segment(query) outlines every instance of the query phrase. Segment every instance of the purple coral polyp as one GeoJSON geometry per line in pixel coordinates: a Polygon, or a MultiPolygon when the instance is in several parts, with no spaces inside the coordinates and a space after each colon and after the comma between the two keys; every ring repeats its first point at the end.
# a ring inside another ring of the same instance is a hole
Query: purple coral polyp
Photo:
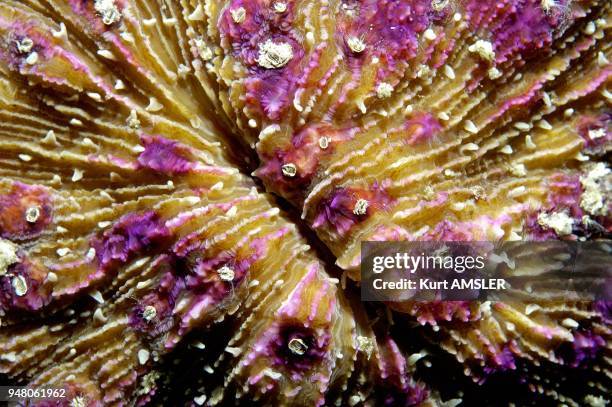
{"type": "Polygon", "coordinates": [[[164,223],[157,213],[153,211],[147,211],[142,213],[128,214],[115,223],[111,229],[105,231],[101,236],[94,238],[92,245],[96,250],[96,255],[101,267],[105,268],[117,263],[124,263],[137,254],[148,252],[155,249],[161,243],[170,236],[169,230],[165,227],[164,223]]]}
{"type": "Polygon", "coordinates": [[[407,368],[407,362],[394,340],[388,337],[381,340],[381,345],[382,357],[380,363],[381,374],[380,379],[382,379],[377,385],[380,396],[380,404],[387,406],[413,406],[418,405],[422,402],[429,396],[429,392],[427,388],[424,384],[417,382],[406,372],[407,368]]]}
{"type": "Polygon", "coordinates": [[[332,225],[339,235],[344,235],[356,224],[366,219],[378,210],[383,210],[389,207],[393,201],[382,185],[374,184],[368,189],[354,187],[342,188],[338,188],[334,190],[330,197],[321,202],[318,213],[313,222],[313,227],[317,228],[325,224],[332,225]],[[361,200],[367,202],[367,207],[364,214],[356,213],[356,207],[361,200]]]}
{"type": "Polygon", "coordinates": [[[160,260],[158,267],[164,267],[168,270],[161,277],[156,287],[142,298],[132,310],[129,316],[129,324],[134,330],[151,338],[158,338],[162,335],[170,330],[174,323],[172,313],[178,297],[183,291],[185,287],[184,277],[176,274],[176,266],[167,256],[160,260]],[[152,308],[156,311],[151,313],[152,308]]]}
{"type": "Polygon", "coordinates": [[[4,194],[0,194],[0,227],[0,237],[18,241],[36,237],[41,234],[44,230],[52,221],[52,211],[51,198],[45,187],[25,184],[19,182],[15,182],[8,193],[4,194]]]}
{"type": "Polygon", "coordinates": [[[547,196],[547,205],[539,211],[528,214],[525,223],[525,229],[529,235],[530,239],[535,241],[554,240],[560,238],[553,229],[543,227],[538,221],[539,214],[549,214],[555,212],[562,212],[574,219],[574,230],[580,225],[584,212],[580,205],[583,188],[580,181],[580,177],[576,175],[569,175],[562,173],[557,173],[550,177],[548,184],[549,190],[547,196]]]}
{"type": "Polygon", "coordinates": [[[0,60],[5,61],[10,69],[20,71],[27,71],[33,68],[37,62],[45,60],[52,56],[53,52],[52,46],[48,39],[45,38],[44,35],[37,31],[34,25],[30,23],[13,22],[13,23],[0,19],[0,31],[8,30],[9,35],[0,41],[0,60]],[[28,45],[24,46],[27,41],[28,45]]]}
{"type": "Polygon", "coordinates": [[[125,7],[125,2],[122,0],[114,0],[110,2],[106,2],[106,9],[103,9],[96,6],[97,1],[68,0],[68,2],[75,13],[84,17],[89,22],[89,26],[93,28],[98,33],[102,34],[115,28],[119,25],[122,19],[122,14],[125,7]]]}
{"type": "Polygon", "coordinates": [[[188,254],[187,268],[186,283],[187,288],[197,295],[209,298],[216,304],[228,297],[234,287],[238,286],[243,281],[247,274],[251,263],[251,259],[238,259],[231,253],[227,252],[221,253],[208,259],[204,253],[197,250],[188,254]],[[224,268],[231,274],[225,275],[221,272],[224,268]]]}
{"type": "Polygon", "coordinates": [[[579,120],[577,131],[585,142],[585,147],[587,152],[604,153],[609,146],[612,139],[612,133],[610,130],[612,123],[612,113],[606,113],[598,116],[586,115],[579,120]]]}
{"type": "MultiPolygon", "coordinates": [[[[496,25],[491,28],[497,63],[505,62],[515,55],[520,55],[523,59],[535,56],[539,50],[544,49],[552,44],[553,40],[564,27],[563,23],[568,21],[571,17],[567,1],[555,1],[552,10],[546,11],[542,6],[542,0],[528,0],[517,2],[504,2],[500,12],[500,17],[496,25]]],[[[491,7],[498,7],[497,3],[486,4],[479,2],[468,2],[468,9],[471,15],[471,22],[480,23],[482,18],[485,18],[491,7]]]]}
{"type": "Polygon", "coordinates": [[[573,333],[574,341],[565,343],[556,352],[563,361],[565,365],[575,368],[581,367],[583,368],[597,359],[600,354],[605,351],[606,345],[606,340],[601,336],[592,331],[579,331],[573,333]]]}
{"type": "Polygon", "coordinates": [[[138,162],[141,167],[152,170],[156,172],[168,175],[180,175],[188,173],[196,167],[190,151],[187,147],[175,141],[158,136],[142,135],[141,139],[144,149],[138,156],[138,162]]]}
{"type": "Polygon", "coordinates": [[[270,39],[276,43],[282,42],[290,43],[295,53],[300,52],[301,46],[294,38],[292,25],[293,19],[292,2],[287,2],[287,10],[282,13],[276,13],[271,6],[270,2],[262,0],[236,0],[229,3],[222,15],[219,24],[220,33],[230,42],[234,54],[238,56],[248,65],[254,69],[261,71],[257,66],[257,61],[259,57],[259,45],[270,39]],[[244,11],[244,15],[241,20],[236,20],[235,13],[239,10],[244,11]]]}
{"type": "Polygon", "coordinates": [[[502,350],[493,349],[493,356],[487,359],[483,370],[485,374],[490,375],[496,373],[504,372],[510,370],[516,370],[516,358],[514,353],[516,345],[512,340],[507,344],[503,345],[502,350]]]}
{"type": "Polygon", "coordinates": [[[40,310],[51,301],[51,299],[49,287],[44,284],[46,273],[39,267],[25,259],[24,258],[21,262],[9,267],[7,274],[0,276],[0,311],[9,311],[13,312],[17,311],[34,312],[40,310]],[[14,279],[21,279],[25,284],[25,293],[17,292],[13,284],[14,279]]]}
{"type": "MultiPolygon", "coordinates": [[[[413,57],[418,46],[418,34],[424,31],[429,26],[432,13],[431,0],[420,0],[408,2],[368,0],[364,1],[348,1],[343,3],[345,11],[340,17],[339,33],[346,37],[354,36],[362,39],[375,54],[384,59],[390,68],[401,60],[413,57]],[[355,10],[359,10],[359,17],[355,19],[350,16],[355,10]]],[[[346,44],[346,38],[340,38],[346,53],[354,58],[360,58],[360,54],[356,54],[350,50],[346,44]]]]}
{"type": "Polygon", "coordinates": [[[303,196],[305,190],[315,177],[320,163],[326,157],[334,151],[333,143],[350,139],[352,133],[351,129],[335,129],[323,123],[315,124],[302,129],[292,137],[290,145],[275,149],[273,154],[264,154],[264,162],[255,174],[262,179],[278,193],[289,199],[303,196]],[[283,174],[282,166],[289,163],[296,166],[296,174],[289,178],[283,174]],[[321,147],[321,141],[325,137],[324,144],[325,148],[321,147]]]}
{"type": "Polygon", "coordinates": [[[271,2],[260,0],[238,0],[230,2],[219,20],[219,30],[224,39],[230,43],[233,54],[247,65],[251,73],[244,83],[246,90],[246,99],[248,103],[260,109],[269,120],[279,121],[282,113],[287,109],[298,82],[304,49],[298,39],[299,35],[293,30],[293,2],[286,2],[287,9],[282,13],[274,12],[271,2]],[[273,67],[261,62],[262,48],[267,42],[291,48],[291,54],[289,59],[273,67]],[[243,20],[237,20],[234,14],[239,10],[244,11],[243,20]]]}
{"type": "Polygon", "coordinates": [[[294,324],[290,322],[286,322],[278,327],[278,330],[269,346],[271,347],[270,351],[274,365],[281,366],[294,373],[303,373],[317,364],[326,354],[330,339],[329,333],[325,332],[317,332],[300,324],[294,324]]]}
{"type": "Polygon", "coordinates": [[[408,120],[405,125],[408,145],[417,145],[426,141],[432,140],[435,135],[442,129],[442,125],[431,113],[425,112],[421,112],[416,114],[408,120]]]}

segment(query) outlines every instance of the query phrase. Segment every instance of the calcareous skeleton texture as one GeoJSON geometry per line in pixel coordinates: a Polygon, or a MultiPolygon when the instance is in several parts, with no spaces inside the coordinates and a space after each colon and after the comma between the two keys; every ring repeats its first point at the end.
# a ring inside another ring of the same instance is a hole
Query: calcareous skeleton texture
{"type": "Polygon", "coordinates": [[[68,397],[58,405],[206,404],[317,405],[457,405],[471,388],[485,388],[492,382],[510,383],[494,406],[520,398],[531,403],[602,406],[608,403],[610,387],[610,306],[604,302],[408,302],[363,307],[356,291],[361,240],[586,240],[610,234],[611,177],[606,158],[611,146],[610,119],[610,3],[606,1],[466,0],[234,0],[221,2],[192,0],[0,0],[0,381],[33,386],[65,386],[68,397]],[[441,382],[427,372],[442,365],[464,377],[441,382]],[[256,180],[291,204],[285,205],[257,187],[256,180]],[[330,249],[312,250],[304,236],[330,249]],[[185,380],[180,370],[199,365],[185,380]]]}

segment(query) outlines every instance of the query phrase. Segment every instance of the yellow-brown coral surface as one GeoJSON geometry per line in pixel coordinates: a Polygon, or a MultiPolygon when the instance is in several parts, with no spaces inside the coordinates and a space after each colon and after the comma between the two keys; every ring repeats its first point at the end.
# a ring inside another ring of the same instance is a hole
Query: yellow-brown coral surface
{"type": "Polygon", "coordinates": [[[394,405],[497,405],[542,403],[603,406],[610,397],[610,304],[606,302],[407,302],[365,306],[358,299],[360,243],[367,240],[589,240],[610,236],[611,177],[607,162],[610,151],[611,5],[607,1],[529,0],[234,0],[230,1],[168,0],[0,0],[0,384],[64,387],[68,395],[56,405],[394,405]]]}

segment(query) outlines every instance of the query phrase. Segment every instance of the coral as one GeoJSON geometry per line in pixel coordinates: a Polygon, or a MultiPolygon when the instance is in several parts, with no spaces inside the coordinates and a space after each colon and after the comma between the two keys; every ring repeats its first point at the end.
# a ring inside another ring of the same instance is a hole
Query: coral
{"type": "Polygon", "coordinates": [[[356,301],[362,240],[492,241],[561,239],[571,241],[610,237],[610,172],[606,159],[610,151],[610,3],[603,1],[502,0],[498,2],[419,0],[232,0],[227,2],[102,0],[2,0],[0,12],[0,381],[32,386],[64,386],[70,405],[220,404],[307,405],[454,405],[472,392],[502,383],[504,401],[576,405],[605,403],[610,390],[610,302],[585,303],[569,298],[482,302],[400,302],[376,305],[356,301]],[[460,371],[462,389],[451,394],[427,371],[460,371]]]}

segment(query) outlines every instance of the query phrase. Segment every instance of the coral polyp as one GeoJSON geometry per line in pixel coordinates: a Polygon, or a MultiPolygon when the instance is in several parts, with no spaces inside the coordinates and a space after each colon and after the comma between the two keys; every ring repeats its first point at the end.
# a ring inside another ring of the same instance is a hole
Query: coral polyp
{"type": "MultiPolygon", "coordinates": [[[[610,238],[612,192],[610,117],[610,4],[604,1],[476,0],[234,0],[228,1],[170,0],[1,0],[0,11],[0,385],[63,388],[67,396],[56,405],[366,405],[533,405],[537,404],[606,405],[610,391],[610,303],[605,301],[586,302],[569,296],[552,301],[525,294],[514,301],[406,301],[371,304],[359,302],[361,241],[583,241],[610,238]]],[[[517,272],[540,273],[538,264],[517,272]]]]}

